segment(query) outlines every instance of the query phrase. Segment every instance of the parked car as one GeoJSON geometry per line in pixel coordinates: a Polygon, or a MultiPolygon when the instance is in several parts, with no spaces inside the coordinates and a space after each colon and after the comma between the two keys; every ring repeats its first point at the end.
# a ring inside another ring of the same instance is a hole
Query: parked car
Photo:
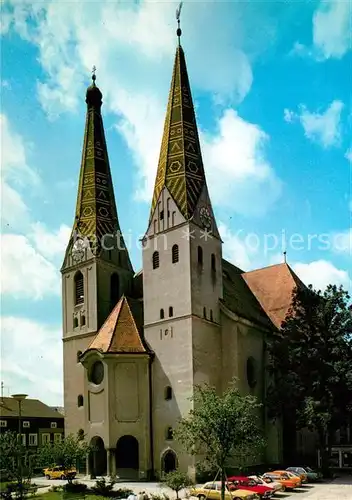
{"type": "MultiPolygon", "coordinates": [[[[202,486],[193,488],[190,492],[191,496],[198,497],[199,500],[203,500],[207,499],[212,500],[221,500],[221,481],[215,481],[213,482],[207,482],[202,486]]],[[[227,487],[225,491],[225,496],[226,500],[259,500],[260,497],[255,493],[245,490],[239,489],[234,492],[230,492],[227,487]]]]}
{"type": "Polygon", "coordinates": [[[265,485],[266,486],[272,489],[274,493],[277,492],[282,491],[283,488],[282,487],[281,483],[277,482],[273,481],[275,480],[270,480],[264,481],[264,479],[260,476],[252,475],[248,477],[252,479],[253,479],[259,484],[265,485]]]}
{"type": "Polygon", "coordinates": [[[265,484],[259,484],[255,480],[245,476],[232,476],[228,478],[229,486],[230,491],[235,491],[238,489],[242,489],[246,490],[251,491],[258,494],[261,498],[266,499],[271,497],[274,493],[273,489],[269,487],[265,484]]]}
{"type": "Polygon", "coordinates": [[[47,479],[74,479],[77,474],[76,468],[72,468],[68,470],[66,469],[62,466],[54,466],[56,467],[46,468],[43,471],[46,478],[47,479]]]}
{"type": "Polygon", "coordinates": [[[302,468],[298,467],[289,467],[285,469],[301,478],[301,482],[302,484],[308,482],[308,478],[307,474],[302,468]]]}
{"type": "Polygon", "coordinates": [[[279,482],[282,486],[282,491],[291,490],[296,488],[300,486],[301,484],[300,478],[287,471],[282,472],[274,471],[272,472],[266,473],[262,476],[265,481],[269,480],[269,482],[272,481],[279,482]]]}
{"type": "Polygon", "coordinates": [[[320,480],[323,478],[323,474],[319,471],[315,470],[310,467],[305,465],[301,468],[306,472],[308,479],[308,481],[312,481],[312,482],[320,480]]]}

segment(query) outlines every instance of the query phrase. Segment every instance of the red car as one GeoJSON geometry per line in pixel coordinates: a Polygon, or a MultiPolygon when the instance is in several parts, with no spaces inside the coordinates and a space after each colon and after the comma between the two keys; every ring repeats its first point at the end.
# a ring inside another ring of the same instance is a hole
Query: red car
{"type": "Polygon", "coordinates": [[[233,476],[228,478],[229,486],[230,491],[233,491],[237,489],[247,490],[257,494],[263,499],[269,498],[274,494],[274,490],[271,488],[259,483],[253,479],[243,476],[233,476]]]}

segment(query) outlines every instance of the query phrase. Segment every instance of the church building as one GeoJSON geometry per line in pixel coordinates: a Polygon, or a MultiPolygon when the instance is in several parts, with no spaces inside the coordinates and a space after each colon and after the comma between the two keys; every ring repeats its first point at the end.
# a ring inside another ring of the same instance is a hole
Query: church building
{"type": "MultiPolygon", "coordinates": [[[[65,433],[85,433],[88,442],[95,447],[89,461],[89,473],[143,479],[158,477],[175,468],[194,474],[194,458],[186,454],[172,436],[178,420],[191,410],[194,385],[208,382],[222,392],[234,376],[243,394],[253,394],[264,403],[267,388],[265,339],[279,328],[289,307],[293,290],[300,281],[286,263],[249,272],[245,272],[223,258],[221,241],[206,182],[206,157],[203,162],[184,51],[179,42],[176,51],[154,190],[142,245],[143,267],[138,273],[134,270],[120,229],[101,111],[102,95],[94,79],[86,94],[87,112],[75,218],[62,269],[65,433]]],[[[268,443],[260,463],[278,463],[282,455],[282,434],[279,425],[268,421],[264,405],[262,423],[268,443]]]]}

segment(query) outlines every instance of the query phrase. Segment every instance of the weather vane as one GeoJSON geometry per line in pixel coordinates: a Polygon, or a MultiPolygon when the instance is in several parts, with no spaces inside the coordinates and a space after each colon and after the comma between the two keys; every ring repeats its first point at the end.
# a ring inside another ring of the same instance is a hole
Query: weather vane
{"type": "Polygon", "coordinates": [[[96,79],[96,73],[95,75],[96,70],[96,66],[94,65],[93,64],[92,73],[92,79],[94,83],[96,79]]]}
{"type": "Polygon", "coordinates": [[[178,25],[177,34],[179,43],[180,45],[180,39],[182,32],[180,28],[180,16],[183,3],[184,2],[180,2],[180,3],[176,11],[176,18],[178,25]]]}

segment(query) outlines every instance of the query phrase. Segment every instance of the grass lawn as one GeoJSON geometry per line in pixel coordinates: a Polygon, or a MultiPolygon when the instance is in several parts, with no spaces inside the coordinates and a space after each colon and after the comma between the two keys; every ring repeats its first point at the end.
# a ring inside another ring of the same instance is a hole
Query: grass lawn
{"type": "Polygon", "coordinates": [[[45,500],[80,500],[84,499],[91,500],[102,500],[104,497],[91,494],[87,494],[85,493],[81,494],[73,493],[65,493],[61,491],[57,492],[49,492],[37,495],[38,499],[45,500]]]}

